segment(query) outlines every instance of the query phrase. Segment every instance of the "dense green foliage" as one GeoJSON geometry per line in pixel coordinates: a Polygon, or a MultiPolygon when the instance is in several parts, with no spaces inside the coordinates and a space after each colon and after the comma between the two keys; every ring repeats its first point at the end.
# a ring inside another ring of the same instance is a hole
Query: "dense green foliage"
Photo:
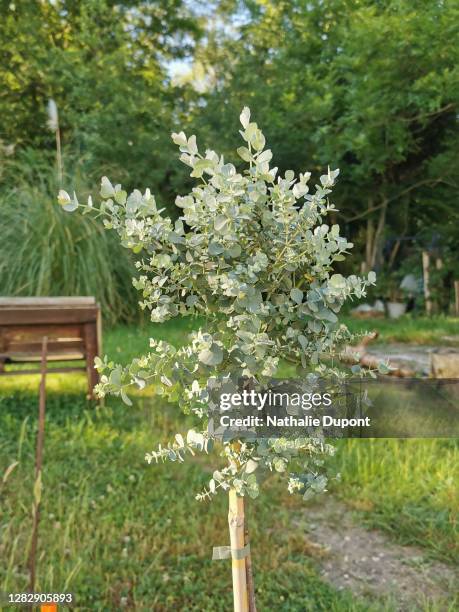
{"type": "Polygon", "coordinates": [[[307,0],[248,2],[239,3],[247,10],[244,26],[226,35],[222,29],[215,29],[209,42],[199,47],[196,55],[213,76],[212,85],[202,96],[208,107],[201,129],[210,129],[231,146],[235,112],[242,101],[257,109],[257,114],[274,149],[279,152],[280,168],[301,169],[306,164],[312,169],[327,163],[344,168],[337,203],[339,221],[350,225],[353,239],[360,232],[360,251],[369,269],[382,264],[384,246],[388,238],[395,240],[416,235],[424,246],[430,245],[433,231],[441,232],[443,241],[453,236],[457,243],[459,226],[456,206],[459,134],[457,117],[459,97],[459,8],[456,2],[428,2],[408,0],[311,2],[307,0]]]}
{"type": "MultiPolygon", "coordinates": [[[[217,141],[225,154],[235,145],[236,115],[245,103],[254,108],[278,157],[279,170],[322,169],[327,163],[345,169],[340,178],[340,188],[332,221],[339,223],[356,246],[353,256],[341,267],[344,272],[386,268],[389,275],[407,260],[419,269],[420,251],[428,247],[443,258],[443,273],[432,281],[440,290],[443,311],[452,299],[452,280],[458,277],[457,250],[459,221],[456,194],[458,189],[459,9],[457,2],[412,0],[329,0],[215,0],[209,3],[168,0],[100,0],[24,2],[1,0],[0,41],[0,158],[31,147],[50,161],[54,153],[54,134],[46,128],[46,104],[51,97],[58,103],[65,169],[71,170],[67,157],[84,159],[84,172],[96,177],[106,173],[129,188],[147,184],[173,216],[179,216],[171,194],[189,191],[189,177],[170,162],[173,151],[168,134],[180,126],[208,141],[217,141]]],[[[14,188],[14,179],[0,168],[0,178],[14,188]]]]}
{"type": "Polygon", "coordinates": [[[191,20],[181,0],[133,1],[119,3],[108,0],[13,2],[0,0],[0,41],[0,208],[2,212],[0,267],[1,291],[3,295],[25,295],[94,294],[102,304],[105,320],[128,319],[137,311],[136,298],[131,286],[132,257],[109,236],[102,237],[101,228],[90,219],[69,219],[52,204],[57,186],[53,176],[55,164],[55,134],[48,128],[47,105],[51,97],[58,106],[65,181],[81,191],[90,186],[92,171],[110,170],[128,184],[140,178],[146,183],[153,182],[165,200],[172,181],[168,168],[168,157],[172,148],[169,135],[174,113],[173,97],[163,62],[185,54],[198,30],[197,20],[191,20]]]}
{"type": "Polygon", "coordinates": [[[60,112],[60,125],[63,144],[87,158],[87,165],[100,171],[111,169],[126,182],[153,182],[159,191],[168,187],[168,157],[171,150],[169,135],[173,116],[173,93],[169,87],[164,62],[187,52],[189,45],[184,37],[192,37],[199,31],[196,21],[190,19],[181,0],[129,1],[120,3],[109,0],[65,0],[37,2],[11,2],[1,0],[0,40],[2,59],[0,73],[0,103],[1,129],[0,137],[5,145],[32,146],[44,150],[54,149],[54,138],[47,128],[46,106],[50,97],[55,100],[60,112]]]}

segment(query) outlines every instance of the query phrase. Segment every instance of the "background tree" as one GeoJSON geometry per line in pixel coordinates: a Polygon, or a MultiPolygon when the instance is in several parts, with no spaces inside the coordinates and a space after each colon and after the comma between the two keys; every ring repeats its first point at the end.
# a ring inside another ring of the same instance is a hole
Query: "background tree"
{"type": "MultiPolygon", "coordinates": [[[[414,246],[430,249],[440,241],[452,245],[444,251],[452,253],[459,238],[457,209],[459,64],[458,32],[459,8],[455,2],[410,0],[359,1],[341,0],[213,0],[209,2],[180,0],[128,1],[96,0],[17,3],[0,0],[3,18],[0,24],[0,136],[3,153],[20,150],[31,146],[54,164],[54,135],[46,128],[46,105],[51,96],[58,103],[67,169],[78,166],[69,157],[77,158],[91,184],[92,177],[109,174],[130,188],[139,183],[152,186],[161,205],[177,218],[172,193],[188,190],[191,185],[188,175],[168,162],[172,153],[166,126],[180,125],[210,141],[217,139],[224,154],[236,147],[237,115],[242,103],[254,107],[277,153],[279,169],[299,172],[304,166],[318,172],[327,164],[346,167],[332,220],[340,222],[357,246],[352,256],[342,264],[342,272],[383,267],[396,268],[414,246]]],[[[14,175],[6,164],[0,167],[8,191],[14,187],[14,175]]]]}
{"type": "Polygon", "coordinates": [[[199,32],[198,22],[181,0],[128,1],[96,0],[65,0],[34,2],[11,2],[0,0],[0,204],[5,222],[0,243],[0,283],[6,295],[55,295],[94,294],[103,307],[105,321],[112,322],[138,315],[135,292],[130,281],[131,273],[120,273],[134,268],[131,254],[106,235],[101,238],[99,228],[87,218],[78,220],[63,219],[53,205],[56,188],[55,155],[55,133],[48,129],[47,105],[51,98],[57,102],[63,147],[64,180],[82,192],[91,190],[93,177],[108,171],[129,186],[141,182],[153,186],[161,202],[174,208],[170,193],[175,179],[183,183],[183,174],[171,172],[168,155],[173,154],[168,131],[174,120],[175,99],[169,81],[167,64],[189,52],[199,32]]]}
{"type": "Polygon", "coordinates": [[[54,142],[46,127],[46,106],[49,98],[55,99],[60,110],[60,121],[64,145],[86,158],[88,170],[108,168],[128,181],[148,183],[167,193],[169,186],[168,155],[171,151],[169,135],[164,125],[170,125],[173,116],[174,102],[165,66],[167,62],[188,52],[199,31],[197,22],[180,0],[130,1],[96,0],[44,2],[10,2],[2,0],[0,30],[1,51],[0,86],[0,113],[2,117],[0,137],[5,145],[30,146],[44,151],[54,149],[54,142]],[[123,152],[127,142],[130,149],[129,157],[123,152]]]}
{"type": "Polygon", "coordinates": [[[235,133],[229,127],[236,106],[242,101],[256,107],[269,139],[279,152],[279,167],[297,169],[308,161],[319,167],[327,160],[346,169],[337,206],[341,210],[338,215],[358,238],[367,269],[381,266],[386,237],[401,238],[418,234],[425,226],[430,227],[440,208],[447,217],[454,213],[457,184],[457,113],[459,97],[458,49],[457,42],[459,15],[456,3],[391,0],[384,2],[354,2],[335,0],[326,3],[301,0],[274,2],[262,2],[219,3],[221,18],[226,27],[215,21],[196,55],[212,76],[212,85],[202,97],[208,108],[203,129],[218,131],[222,135],[235,133]],[[239,15],[240,26],[235,21],[235,15],[239,15]]]}

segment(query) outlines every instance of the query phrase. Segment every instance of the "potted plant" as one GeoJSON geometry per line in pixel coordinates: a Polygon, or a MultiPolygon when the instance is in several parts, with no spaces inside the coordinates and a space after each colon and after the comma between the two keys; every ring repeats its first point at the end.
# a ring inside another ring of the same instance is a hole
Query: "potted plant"
{"type": "Polygon", "coordinates": [[[396,319],[400,317],[406,313],[407,303],[406,305],[405,297],[402,290],[398,279],[392,278],[388,284],[388,289],[386,305],[389,318],[396,319]]]}
{"type": "Polygon", "coordinates": [[[393,271],[383,270],[378,276],[378,289],[380,293],[384,298],[387,314],[390,318],[395,319],[405,314],[407,306],[406,301],[406,296],[401,285],[399,274],[397,271],[393,271]]]}
{"type": "MultiPolygon", "coordinates": [[[[183,215],[175,222],[162,215],[150,190],[127,193],[119,186],[102,177],[99,206],[91,201],[84,205],[62,190],[57,200],[68,212],[78,208],[101,217],[106,228],[117,231],[124,246],[138,253],[138,277],[133,281],[141,296],[140,306],[150,311],[152,321],[161,322],[174,317],[198,314],[205,316],[203,328],[190,334],[189,344],[178,350],[164,341],[150,340],[150,352],[125,367],[99,358],[96,364],[102,379],[96,389],[97,395],[116,394],[130,405],[129,390],[153,384],[156,391],[178,402],[184,410],[195,415],[197,427],[146,454],[147,461],[181,461],[197,451],[209,451],[213,441],[207,429],[209,390],[247,378],[262,386],[276,374],[281,361],[288,361],[319,376],[345,376],[330,360],[352,336],[337,318],[343,303],[352,296],[363,297],[368,286],[376,282],[373,271],[364,278],[333,273],[333,262],[343,260],[352,246],[340,233],[339,225],[327,225],[323,218],[335,208],[328,199],[339,172],[328,170],[309,194],[309,172],[297,176],[290,170],[281,175],[270,164],[272,154],[258,125],[251,121],[249,108],[244,108],[240,116],[243,145],[237,151],[241,160],[237,167],[210,149],[201,154],[194,135],[188,137],[182,132],[171,135],[197,184],[190,193],[175,200],[183,215]]],[[[235,610],[254,609],[253,598],[247,590],[248,550],[244,536],[244,498],[259,495],[259,473],[275,470],[285,476],[289,493],[300,493],[305,499],[326,489],[327,477],[323,467],[323,456],[335,452],[332,446],[313,434],[292,439],[226,440],[221,443],[222,466],[216,468],[205,489],[196,495],[198,500],[210,500],[221,490],[229,493],[229,517],[235,610]]]]}

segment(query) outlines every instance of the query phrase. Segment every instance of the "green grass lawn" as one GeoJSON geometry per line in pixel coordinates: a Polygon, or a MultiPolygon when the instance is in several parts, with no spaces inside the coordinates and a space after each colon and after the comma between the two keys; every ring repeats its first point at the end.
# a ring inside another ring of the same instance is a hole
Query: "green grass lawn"
{"type": "MultiPolygon", "coordinates": [[[[176,408],[146,394],[137,397],[132,409],[111,397],[102,408],[85,401],[85,378],[76,374],[49,376],[37,591],[73,591],[82,610],[116,610],[120,609],[221,611],[232,609],[230,565],[226,562],[211,562],[212,547],[228,544],[225,495],[205,504],[194,501],[194,494],[208,481],[208,473],[219,458],[202,456],[181,465],[173,464],[149,466],[144,462],[144,453],[173,435],[192,426],[193,418],[182,416],[176,408]]],[[[383,529],[395,540],[421,545],[426,554],[452,563],[457,553],[457,517],[458,447],[453,441],[350,440],[341,442],[332,468],[342,472],[342,482],[332,485],[333,492],[353,508],[360,520],[383,529]]],[[[291,527],[293,520],[308,510],[302,499],[289,496],[281,482],[273,476],[257,500],[249,500],[248,507],[259,610],[314,611],[359,611],[392,609],[389,603],[358,601],[349,593],[337,590],[321,580],[315,559],[308,554],[307,534],[291,527]]],[[[38,377],[2,378],[0,390],[0,591],[27,589],[27,551],[30,540],[38,377]],[[2,474],[16,460],[20,462],[2,485],[2,474]]],[[[122,362],[147,349],[150,334],[180,344],[193,324],[188,319],[159,326],[117,328],[105,333],[104,348],[111,357],[122,362]]],[[[319,502],[327,504],[327,494],[319,502]]]]}
{"type": "Polygon", "coordinates": [[[352,332],[359,333],[378,331],[379,335],[377,341],[382,343],[393,342],[423,344],[459,345],[459,319],[452,317],[441,316],[435,317],[413,317],[406,315],[395,321],[386,318],[364,319],[357,319],[350,316],[343,317],[343,321],[352,332]]]}

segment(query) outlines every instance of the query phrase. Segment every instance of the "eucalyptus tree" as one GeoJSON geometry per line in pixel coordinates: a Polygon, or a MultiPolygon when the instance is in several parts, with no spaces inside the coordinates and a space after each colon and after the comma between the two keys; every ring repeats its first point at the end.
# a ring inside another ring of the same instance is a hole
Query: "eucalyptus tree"
{"type": "MultiPolygon", "coordinates": [[[[141,296],[140,307],[149,311],[153,323],[181,316],[204,315],[205,325],[190,335],[189,342],[179,350],[164,341],[150,340],[150,351],[126,366],[99,359],[95,362],[102,378],[96,390],[99,397],[114,393],[131,405],[130,391],[152,385],[157,392],[176,402],[196,419],[197,427],[146,454],[147,461],[184,461],[187,455],[210,450],[213,440],[207,429],[210,392],[232,382],[249,379],[262,388],[275,376],[282,361],[291,362],[316,377],[342,378],[347,375],[329,359],[339,356],[342,344],[350,341],[350,333],[337,317],[346,299],[363,296],[367,287],[376,281],[373,271],[364,278],[333,273],[334,264],[344,259],[353,245],[341,235],[339,226],[325,224],[325,217],[336,209],[329,199],[340,170],[327,170],[310,192],[311,173],[280,172],[271,166],[272,154],[258,125],[251,120],[248,107],[240,114],[242,145],[236,150],[241,161],[235,166],[213,150],[199,150],[195,135],[188,137],[182,132],[171,135],[181,154],[179,159],[191,169],[190,177],[199,181],[189,194],[175,198],[182,215],[175,222],[162,214],[150,189],[128,193],[118,184],[114,185],[106,176],[101,179],[100,204],[79,204],[78,197],[61,190],[58,200],[66,211],[82,210],[83,214],[94,213],[103,220],[104,227],[117,231],[123,246],[138,253],[137,274],[134,283],[141,296]]],[[[196,494],[199,500],[210,499],[220,490],[229,491],[233,498],[259,495],[259,473],[276,471],[286,476],[288,492],[305,496],[326,490],[327,480],[322,459],[335,450],[319,433],[295,437],[224,440],[221,446],[223,465],[217,466],[206,488],[196,494]]]]}

